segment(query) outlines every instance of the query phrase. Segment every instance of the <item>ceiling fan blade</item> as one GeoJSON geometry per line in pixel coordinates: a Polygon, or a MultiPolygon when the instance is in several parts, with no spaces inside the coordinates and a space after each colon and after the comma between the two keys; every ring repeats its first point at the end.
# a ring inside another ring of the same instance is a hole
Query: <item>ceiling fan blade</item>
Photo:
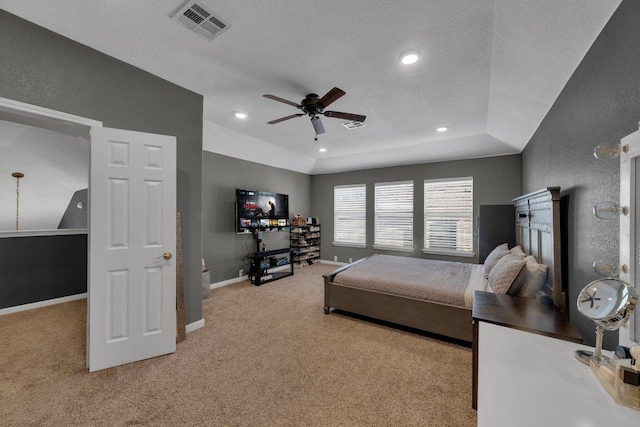
{"type": "Polygon", "coordinates": [[[266,93],[263,97],[274,100],[280,102],[299,108],[301,107],[300,105],[296,103],[273,95],[267,94],[266,93]]]}
{"type": "Polygon", "coordinates": [[[274,124],[279,123],[283,121],[298,117],[305,115],[304,113],[299,113],[297,114],[296,114],[284,117],[268,122],[268,124],[274,124]]]}
{"type": "Polygon", "coordinates": [[[323,108],[327,107],[329,105],[347,93],[336,87],[334,87],[318,101],[318,105],[319,105],[323,108]]]}
{"type": "Polygon", "coordinates": [[[329,117],[349,120],[353,121],[364,122],[366,118],[366,116],[362,115],[347,113],[334,111],[326,111],[321,114],[323,114],[327,117],[329,117]]]}
{"type": "Polygon", "coordinates": [[[323,124],[318,116],[315,116],[311,118],[311,122],[315,130],[316,135],[322,134],[326,132],[325,131],[323,124]]]}

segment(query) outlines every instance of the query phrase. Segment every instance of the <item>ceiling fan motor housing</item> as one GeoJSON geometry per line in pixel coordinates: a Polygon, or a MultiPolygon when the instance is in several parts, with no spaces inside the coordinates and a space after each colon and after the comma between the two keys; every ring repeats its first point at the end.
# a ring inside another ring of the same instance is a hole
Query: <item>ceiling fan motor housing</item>
{"type": "Polygon", "coordinates": [[[303,111],[311,116],[316,115],[314,114],[322,113],[323,109],[318,103],[319,99],[319,95],[311,93],[313,94],[307,94],[306,98],[301,101],[301,107],[302,111],[303,111]]]}

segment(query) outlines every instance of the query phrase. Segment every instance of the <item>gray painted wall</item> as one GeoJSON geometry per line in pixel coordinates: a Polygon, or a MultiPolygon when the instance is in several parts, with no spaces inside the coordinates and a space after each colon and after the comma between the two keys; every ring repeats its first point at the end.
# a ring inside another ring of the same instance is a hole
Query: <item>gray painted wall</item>
{"type": "Polygon", "coordinates": [[[424,228],[423,213],[424,196],[423,191],[423,181],[427,179],[473,176],[474,180],[474,225],[479,205],[492,204],[508,204],[521,193],[520,168],[520,155],[512,155],[469,160],[443,162],[384,168],[311,176],[312,211],[309,216],[319,216],[322,226],[321,259],[332,261],[336,255],[339,262],[348,262],[349,258],[356,260],[377,253],[388,253],[401,256],[409,256],[465,262],[477,262],[477,238],[474,242],[475,258],[461,258],[448,256],[426,255],[422,253],[424,228]],[[374,235],[374,184],[380,182],[405,181],[414,180],[414,253],[374,250],[372,246],[374,235]],[[363,184],[367,184],[367,248],[350,248],[333,246],[333,190],[335,185],[363,184]]]}
{"type": "Polygon", "coordinates": [[[0,238],[0,309],[72,295],[81,294],[87,292],[87,233],[74,235],[40,236],[0,238]]]}
{"type": "MultiPolygon", "coordinates": [[[[523,193],[549,185],[560,185],[568,214],[566,230],[567,234],[568,276],[569,300],[571,322],[591,345],[595,343],[594,325],[576,311],[576,299],[579,292],[587,283],[599,277],[591,268],[595,259],[609,257],[617,261],[619,248],[619,222],[598,220],[592,213],[593,206],[602,200],[619,201],[619,162],[596,160],[592,154],[595,146],[606,141],[616,141],[637,129],[640,116],[640,15],[640,1],[624,0],[576,70],[522,154],[522,171],[523,193]]],[[[617,342],[617,333],[605,333],[605,347],[612,348],[617,342]]]]}
{"type": "Polygon", "coordinates": [[[182,217],[186,322],[192,323],[202,319],[201,290],[202,227],[202,121],[203,97],[146,72],[0,10],[0,96],[19,101],[101,121],[108,127],[177,136],[177,205],[182,217]]]}
{"type": "MultiPolygon", "coordinates": [[[[238,270],[243,269],[247,273],[249,264],[246,258],[247,253],[256,251],[256,238],[251,234],[236,234],[235,221],[235,188],[266,191],[287,194],[289,198],[289,213],[292,218],[297,212],[309,217],[311,210],[311,177],[305,174],[281,169],[205,151],[203,155],[203,255],[206,265],[211,271],[211,282],[214,283],[238,277],[238,270]]],[[[289,246],[289,233],[285,232],[263,233],[267,250],[289,246]]]]}

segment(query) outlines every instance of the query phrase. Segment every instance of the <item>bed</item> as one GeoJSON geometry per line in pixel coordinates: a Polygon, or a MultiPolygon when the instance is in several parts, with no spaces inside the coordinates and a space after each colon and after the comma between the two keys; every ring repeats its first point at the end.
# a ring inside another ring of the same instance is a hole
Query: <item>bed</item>
{"type": "MultiPolygon", "coordinates": [[[[412,275],[414,280],[418,277],[437,276],[436,282],[441,282],[448,273],[436,272],[432,274],[430,269],[434,264],[434,260],[375,255],[344,266],[324,276],[324,313],[328,314],[334,309],[393,323],[468,342],[472,342],[472,326],[471,311],[473,290],[485,290],[487,283],[477,276],[484,266],[465,263],[436,261],[439,268],[450,272],[450,282],[445,288],[457,289],[455,297],[440,297],[430,289],[417,291],[413,285],[401,285],[393,278],[406,276],[407,270],[421,271],[412,275]],[[399,260],[397,266],[393,267],[393,259],[399,260]]],[[[554,305],[564,313],[566,306],[566,296],[562,284],[560,234],[560,187],[550,187],[524,195],[513,200],[516,218],[515,225],[516,244],[528,255],[534,256],[538,263],[546,265],[546,279],[537,296],[542,302],[554,305]]]]}

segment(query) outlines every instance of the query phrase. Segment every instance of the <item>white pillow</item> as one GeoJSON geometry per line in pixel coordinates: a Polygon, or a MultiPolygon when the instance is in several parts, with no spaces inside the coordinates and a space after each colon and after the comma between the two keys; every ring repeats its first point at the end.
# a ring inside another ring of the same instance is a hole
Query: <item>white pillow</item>
{"type": "Polygon", "coordinates": [[[503,243],[495,248],[487,257],[485,260],[483,270],[483,277],[488,278],[491,270],[501,258],[508,254],[509,254],[508,243],[503,243]]]}
{"type": "Polygon", "coordinates": [[[548,267],[546,265],[535,262],[526,262],[514,284],[514,290],[509,294],[528,297],[535,297],[536,293],[542,288],[547,278],[548,267]]]}
{"type": "Polygon", "coordinates": [[[526,263],[523,259],[518,256],[513,254],[509,254],[501,258],[492,269],[489,276],[489,285],[494,293],[506,294],[510,289],[516,278],[526,263]]]}

